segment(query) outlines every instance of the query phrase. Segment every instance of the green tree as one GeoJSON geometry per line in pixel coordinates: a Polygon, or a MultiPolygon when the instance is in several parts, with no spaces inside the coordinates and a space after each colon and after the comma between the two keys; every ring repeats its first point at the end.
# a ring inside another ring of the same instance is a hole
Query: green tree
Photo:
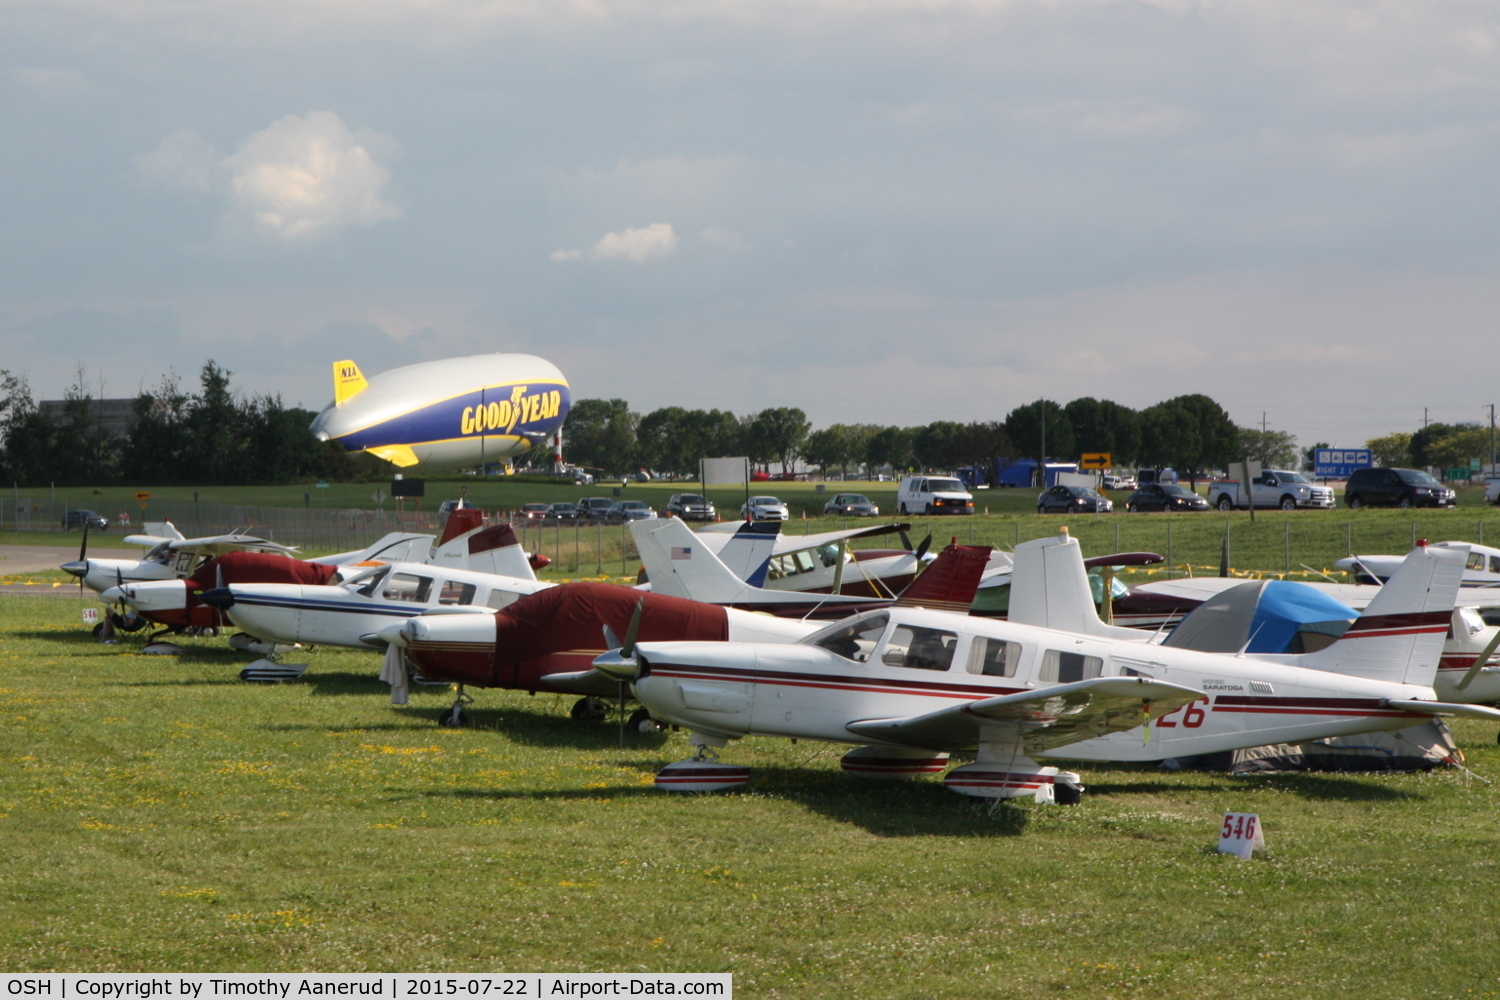
{"type": "Polygon", "coordinates": [[[1214,468],[1222,468],[1242,457],[1238,431],[1226,412],[1211,398],[1199,393],[1172,398],[1142,412],[1142,431],[1143,447],[1153,464],[1173,466],[1193,484],[1214,468]]]}
{"type": "Polygon", "coordinates": [[[779,463],[783,471],[789,472],[810,429],[810,424],[803,410],[793,407],[779,407],[762,410],[749,419],[748,438],[752,452],[751,456],[763,465],[773,460],[779,463]]]}
{"type": "Polygon", "coordinates": [[[1301,470],[1310,473],[1314,471],[1316,466],[1316,453],[1320,450],[1333,447],[1327,442],[1317,442],[1311,446],[1302,450],[1301,456],[1302,460],[1301,470]]]}
{"type": "Polygon", "coordinates": [[[1413,464],[1412,451],[1412,434],[1404,432],[1393,432],[1383,436],[1367,440],[1365,444],[1372,452],[1371,458],[1376,466],[1391,467],[1406,467],[1413,464]]]}
{"type": "Polygon", "coordinates": [[[1140,416],[1135,410],[1109,400],[1097,400],[1090,397],[1083,397],[1070,402],[1063,408],[1073,431],[1073,443],[1078,453],[1110,453],[1114,466],[1124,468],[1134,462],[1140,449],[1140,416]]]}
{"type": "Polygon", "coordinates": [[[1266,468],[1293,470],[1299,463],[1300,456],[1296,446],[1296,437],[1287,432],[1250,427],[1239,427],[1240,450],[1243,455],[1254,461],[1258,461],[1266,468]]]}
{"type": "Polygon", "coordinates": [[[583,399],[574,401],[567,416],[564,428],[564,451],[569,460],[578,465],[603,469],[607,473],[618,474],[630,471],[636,463],[637,444],[636,433],[639,417],[630,411],[628,402],[621,399],[583,399]]]}
{"type": "MultiPolygon", "coordinates": [[[[1468,467],[1472,459],[1479,458],[1482,464],[1489,459],[1489,429],[1476,424],[1448,425],[1447,431],[1424,442],[1424,452],[1422,464],[1443,470],[1456,467],[1468,467]]],[[[1413,453],[1418,448],[1414,440],[1413,453]]]]}
{"type": "Polygon", "coordinates": [[[1072,424],[1062,406],[1050,400],[1040,399],[1034,402],[1017,407],[1008,414],[1004,423],[1005,432],[1021,456],[1033,458],[1043,465],[1050,456],[1075,457],[1078,453],[1075,446],[1072,424]]]}
{"type": "Polygon", "coordinates": [[[916,428],[889,427],[873,428],[865,447],[864,459],[871,474],[881,467],[889,467],[898,474],[914,468],[916,460],[912,452],[911,444],[916,428]]]}

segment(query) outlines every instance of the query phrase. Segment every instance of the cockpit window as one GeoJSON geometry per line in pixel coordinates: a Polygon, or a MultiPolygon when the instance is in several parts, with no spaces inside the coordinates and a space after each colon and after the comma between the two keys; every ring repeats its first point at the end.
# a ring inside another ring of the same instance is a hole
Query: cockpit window
{"type": "Polygon", "coordinates": [[[819,646],[855,662],[867,662],[884,632],[890,617],[882,611],[836,623],[802,640],[806,643],[819,646]]]}
{"type": "Polygon", "coordinates": [[[910,625],[898,625],[892,631],[881,657],[881,662],[888,666],[945,671],[951,666],[957,641],[956,633],[949,631],[910,625]]]}
{"type": "Polygon", "coordinates": [[[389,572],[389,567],[380,567],[354,577],[348,582],[347,586],[363,597],[373,597],[384,578],[389,572]]]}

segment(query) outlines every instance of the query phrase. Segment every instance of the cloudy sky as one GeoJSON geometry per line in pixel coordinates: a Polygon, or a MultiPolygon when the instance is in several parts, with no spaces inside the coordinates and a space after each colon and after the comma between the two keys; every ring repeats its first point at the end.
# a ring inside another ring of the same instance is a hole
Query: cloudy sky
{"type": "Polygon", "coordinates": [[[209,357],[232,369],[239,387],[319,409],[331,397],[329,363],[351,356],[369,373],[418,360],[489,351],[537,352],[559,364],[580,396],[624,396],[637,408],[802,406],[816,423],[997,419],[1027,400],[1097,395],[1140,407],[1187,391],[1211,394],[1237,419],[1343,445],[1432,420],[1487,420],[1500,358],[1500,11],[1488,2],[1342,0],[315,0],[0,0],[0,254],[0,367],[27,374],[38,397],[58,397],[81,363],[107,396],[131,395],[172,369],[189,381],[209,357]]]}

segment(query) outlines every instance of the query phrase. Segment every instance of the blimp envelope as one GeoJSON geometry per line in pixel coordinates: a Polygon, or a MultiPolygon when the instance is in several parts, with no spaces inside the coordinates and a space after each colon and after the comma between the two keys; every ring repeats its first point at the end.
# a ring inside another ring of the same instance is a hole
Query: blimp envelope
{"type": "Polygon", "coordinates": [[[388,371],[367,380],[352,360],[334,363],[335,402],[318,415],[311,427],[320,440],[335,440],[349,452],[366,451],[402,467],[458,468],[506,460],[539,445],[560,430],[570,406],[570,389],[558,367],[540,357],[518,354],[487,354],[422,363],[388,371]]]}

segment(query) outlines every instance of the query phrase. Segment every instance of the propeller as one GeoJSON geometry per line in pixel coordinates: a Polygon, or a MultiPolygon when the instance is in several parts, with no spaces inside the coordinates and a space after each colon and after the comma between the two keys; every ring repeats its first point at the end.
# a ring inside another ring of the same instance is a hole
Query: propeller
{"type": "Polygon", "coordinates": [[[929,533],[918,546],[914,554],[919,564],[930,548],[933,540],[933,534],[929,533]]]}
{"type": "Polygon", "coordinates": [[[603,628],[605,642],[610,651],[603,654],[592,662],[595,667],[623,684],[636,676],[639,665],[635,658],[635,653],[644,604],[643,598],[637,602],[622,643],[607,624],[603,628]]]}
{"type": "Polygon", "coordinates": [[[90,521],[86,518],[83,523],[82,536],[78,560],[84,567],[84,572],[78,575],[80,598],[82,598],[84,587],[84,579],[87,573],[87,565],[86,558],[90,526],[90,521]]]}
{"type": "Polygon", "coordinates": [[[1495,634],[1477,658],[1474,663],[1459,681],[1456,686],[1457,690],[1466,690],[1474,679],[1485,665],[1490,657],[1500,645],[1500,629],[1497,629],[1495,634]]]}
{"type": "Polygon", "coordinates": [[[913,547],[908,533],[905,528],[898,529],[898,534],[904,549],[909,552],[913,551],[913,547]]]}

